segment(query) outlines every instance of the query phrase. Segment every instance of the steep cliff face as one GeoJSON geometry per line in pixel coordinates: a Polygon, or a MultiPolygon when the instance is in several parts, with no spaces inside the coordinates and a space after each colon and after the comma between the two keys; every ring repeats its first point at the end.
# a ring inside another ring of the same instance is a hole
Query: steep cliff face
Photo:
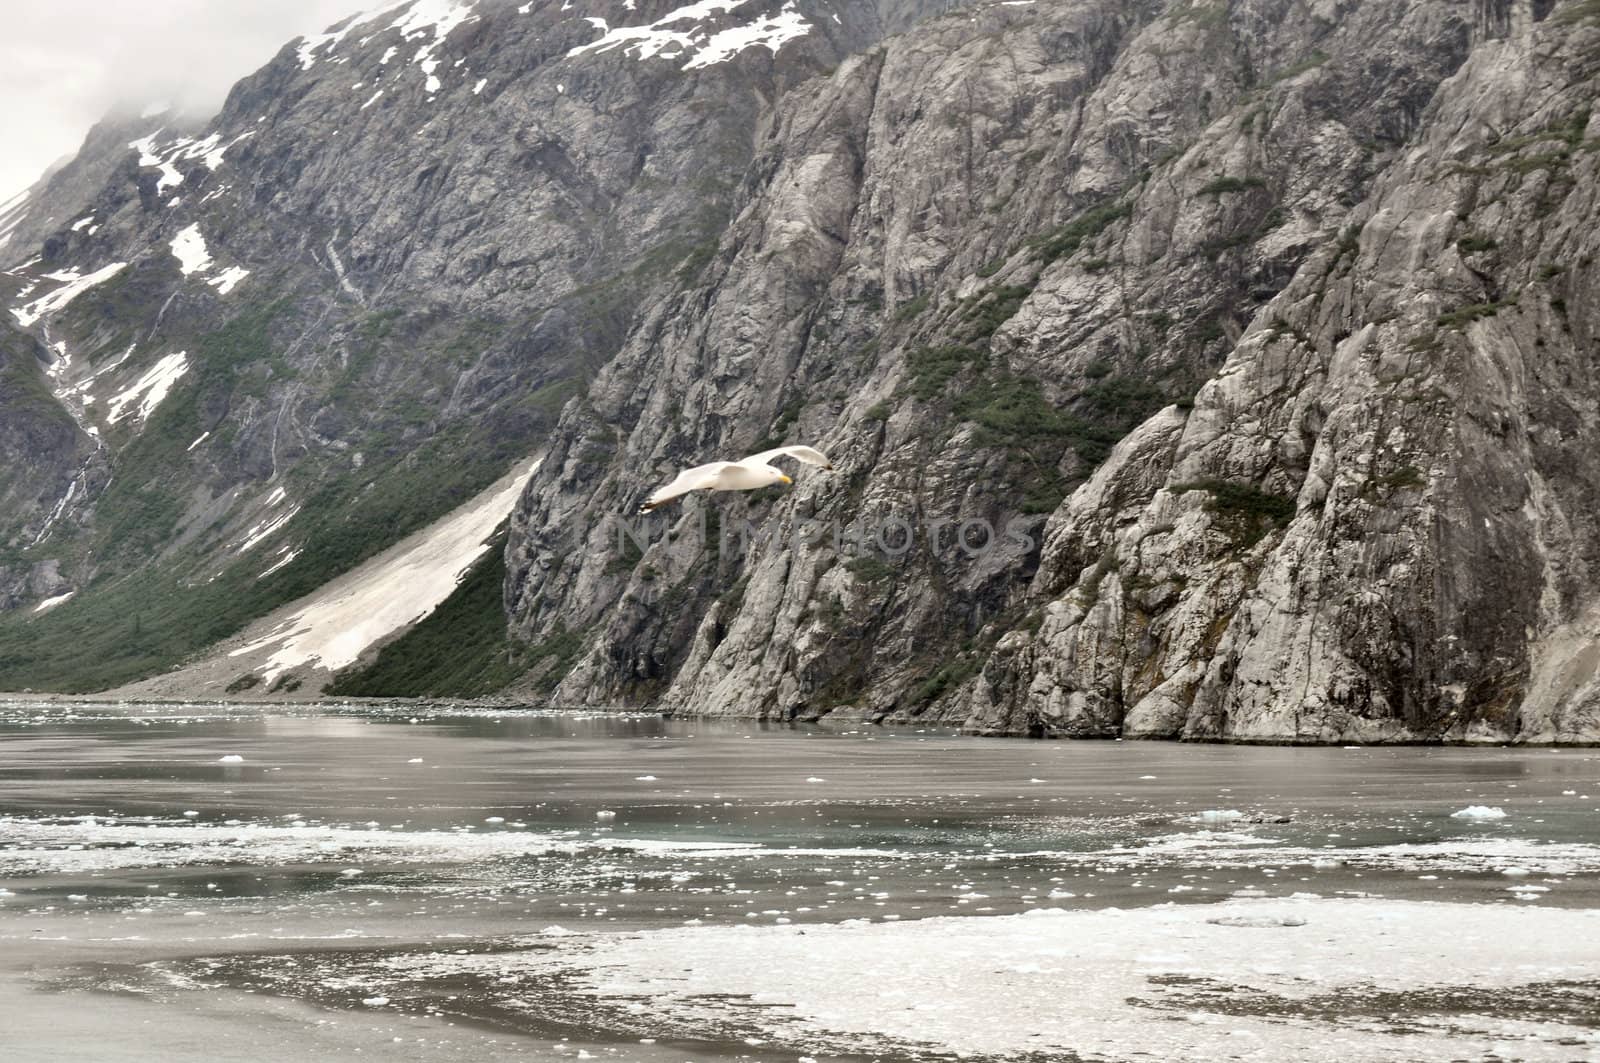
{"type": "Polygon", "coordinates": [[[530,681],[567,703],[647,702],[685,711],[785,717],[841,712],[950,722],[986,732],[1287,740],[1571,738],[1592,733],[1594,486],[1585,454],[1595,406],[1593,292],[1596,24],[1590,4],[996,4],[923,24],[782,100],[713,260],[695,282],[661,299],[561,425],[512,527],[506,600],[536,667],[530,681]],[[614,526],[674,466],[757,448],[766,438],[822,444],[839,472],[803,475],[792,494],[692,502],[638,547],[614,526]],[[853,550],[823,534],[797,545],[795,532],[888,519],[916,526],[912,551],[853,550]],[[960,520],[1005,530],[991,549],[962,550],[960,520]],[[741,553],[724,532],[747,520],[772,537],[741,553]]]}
{"type": "Polygon", "coordinates": [[[1597,36],[1592,26],[1563,20],[1554,25],[1514,24],[1508,38],[1483,42],[1441,90],[1405,151],[1385,170],[1337,243],[1320,249],[1256,318],[1187,415],[1148,422],[1051,522],[1033,592],[1050,602],[1036,634],[1009,634],[961,699],[975,725],[1004,729],[1037,724],[1070,732],[1304,739],[1569,739],[1593,734],[1594,505],[1595,323],[1583,294],[1594,286],[1597,127],[1591,124],[1597,36]]]}
{"type": "Polygon", "coordinates": [[[330,579],[476,494],[540,449],[558,411],[627,335],[637,309],[697,269],[714,246],[774,99],[937,4],[799,2],[585,4],[488,0],[411,0],[294,43],[234,89],[218,117],[203,130],[157,128],[103,151],[109,133],[92,138],[60,203],[33,205],[30,217],[57,217],[57,227],[0,280],[14,350],[33,348],[57,407],[77,425],[64,467],[93,452],[88,471],[69,483],[56,468],[11,497],[7,601],[26,612],[0,621],[0,686],[101,687],[159,670],[330,579]],[[41,617],[28,597],[95,586],[41,617]],[[81,204],[80,185],[105,169],[105,182],[81,204]],[[58,574],[60,586],[33,587],[37,566],[58,574]]]}

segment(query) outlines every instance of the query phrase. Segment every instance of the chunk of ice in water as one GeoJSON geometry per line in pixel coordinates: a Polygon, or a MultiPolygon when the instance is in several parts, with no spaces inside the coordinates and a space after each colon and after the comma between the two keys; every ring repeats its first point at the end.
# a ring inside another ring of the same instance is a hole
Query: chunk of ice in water
{"type": "Polygon", "coordinates": [[[616,812],[608,810],[601,810],[596,813],[597,820],[606,821],[614,820],[616,817],[616,812]]]}
{"type": "Polygon", "coordinates": [[[388,997],[379,995],[362,999],[362,1003],[367,1006],[372,1007],[381,1007],[386,1005],[390,1002],[388,997]]]}
{"type": "Polygon", "coordinates": [[[1493,806],[1472,805],[1452,813],[1451,818],[1475,821],[1486,821],[1497,820],[1506,818],[1506,813],[1501,807],[1493,806]]]}
{"type": "Polygon", "coordinates": [[[1230,822],[1244,818],[1244,813],[1235,809],[1204,810],[1188,818],[1192,822],[1196,822],[1212,824],[1230,822]]]}
{"type": "Polygon", "coordinates": [[[229,754],[221,757],[220,760],[221,763],[242,763],[244,758],[240,755],[234,754],[229,754]]]}

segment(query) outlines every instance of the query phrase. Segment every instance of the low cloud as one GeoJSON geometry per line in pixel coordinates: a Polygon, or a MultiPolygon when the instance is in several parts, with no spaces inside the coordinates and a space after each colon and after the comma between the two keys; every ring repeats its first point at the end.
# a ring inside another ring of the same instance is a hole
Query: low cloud
{"type": "Polygon", "coordinates": [[[204,114],[216,110],[234,82],[263,65],[281,46],[298,35],[315,32],[356,11],[381,5],[372,0],[205,0],[58,0],[49,4],[12,4],[0,17],[0,101],[0,201],[33,182],[54,161],[75,151],[91,124],[116,108],[139,110],[157,102],[204,114]]]}

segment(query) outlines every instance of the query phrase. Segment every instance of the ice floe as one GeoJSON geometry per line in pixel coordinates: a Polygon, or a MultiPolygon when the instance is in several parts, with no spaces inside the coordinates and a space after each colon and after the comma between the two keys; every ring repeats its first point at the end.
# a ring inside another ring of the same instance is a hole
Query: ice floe
{"type": "Polygon", "coordinates": [[[409,954],[388,964],[398,978],[428,986],[505,976],[569,978],[575,996],[606,1008],[649,999],[653,1035],[709,1030],[767,1041],[777,1050],[864,1055],[934,1052],[990,1058],[1345,1059],[1446,1060],[1482,1054],[1529,1059],[1576,1059],[1600,1044],[1591,1026],[1530,1007],[1547,983],[1600,978],[1600,911],[1358,899],[1298,898],[1092,910],[1041,909],[1016,916],[794,926],[681,927],[630,934],[586,935],[523,952],[493,955],[409,954]],[[1395,994],[1411,994],[1415,1008],[1395,1004],[1395,994]]]}
{"type": "Polygon", "coordinates": [[[1492,821],[1506,818],[1506,813],[1503,808],[1495,806],[1472,805],[1451,813],[1451,818],[1473,821],[1492,821]]]}
{"type": "Polygon", "coordinates": [[[399,830],[313,823],[297,817],[280,822],[200,823],[201,811],[185,810],[180,819],[108,818],[103,819],[0,817],[0,874],[65,873],[234,863],[245,857],[253,864],[272,866],[333,862],[347,867],[355,856],[368,868],[387,862],[467,865],[545,855],[625,852],[679,859],[719,859],[768,855],[788,860],[845,857],[858,851],[781,848],[741,842],[681,841],[592,835],[592,831],[539,832],[516,830],[474,832],[447,830],[399,830]]]}

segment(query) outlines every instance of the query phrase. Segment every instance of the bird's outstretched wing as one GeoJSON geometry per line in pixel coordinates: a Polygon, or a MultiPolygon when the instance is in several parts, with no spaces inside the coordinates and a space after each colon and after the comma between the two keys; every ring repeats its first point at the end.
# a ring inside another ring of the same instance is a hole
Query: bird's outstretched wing
{"type": "Polygon", "coordinates": [[[833,467],[830,460],[820,451],[805,445],[791,445],[761,452],[744,459],[744,463],[757,464],[768,464],[774,459],[780,457],[793,457],[804,463],[831,470],[833,467]]]}
{"type": "Polygon", "coordinates": [[[715,462],[690,468],[679,473],[674,479],[651,494],[641,507],[640,512],[647,513],[665,504],[690,492],[712,486],[718,474],[733,463],[725,462],[715,462]]]}

